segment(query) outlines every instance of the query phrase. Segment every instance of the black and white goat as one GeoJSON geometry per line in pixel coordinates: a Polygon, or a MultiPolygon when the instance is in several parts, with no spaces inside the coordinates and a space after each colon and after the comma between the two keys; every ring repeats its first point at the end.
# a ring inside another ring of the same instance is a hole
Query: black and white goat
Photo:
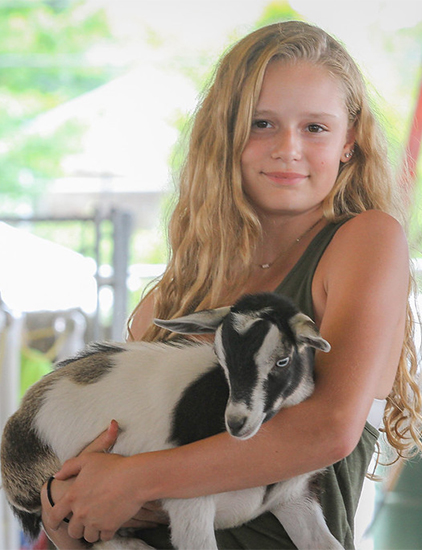
{"type": "MultiPolygon", "coordinates": [[[[58,470],[65,460],[76,455],[116,418],[122,430],[112,452],[129,455],[183,445],[226,430],[235,438],[246,439],[256,434],[262,424],[284,407],[292,406],[306,399],[313,391],[313,348],[327,352],[331,347],[320,335],[313,322],[286,299],[270,293],[244,296],[234,306],[199,312],[169,321],[156,320],[157,324],[175,332],[190,334],[215,332],[215,344],[205,342],[97,344],[76,357],[59,363],[54,371],[29,389],[20,408],[9,420],[3,433],[1,455],[3,486],[9,501],[28,535],[36,537],[40,528],[40,490],[43,483],[58,470]]],[[[298,548],[338,549],[342,547],[328,530],[319,504],[309,485],[315,472],[274,485],[186,500],[167,499],[162,504],[169,514],[173,545],[179,549],[217,549],[214,530],[239,525],[269,510],[280,520],[298,548]]],[[[120,538],[95,544],[94,548],[145,548],[145,542],[120,538]]]]}

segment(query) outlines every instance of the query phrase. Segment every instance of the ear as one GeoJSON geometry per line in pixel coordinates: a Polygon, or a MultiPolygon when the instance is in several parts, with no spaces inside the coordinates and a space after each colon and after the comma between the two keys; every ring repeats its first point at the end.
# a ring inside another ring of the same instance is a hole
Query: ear
{"type": "Polygon", "coordinates": [[[223,307],[215,309],[196,312],[192,314],[169,320],[153,319],[156,325],[176,333],[187,334],[195,334],[214,333],[223,320],[230,311],[231,307],[223,307]]]}
{"type": "Polygon", "coordinates": [[[296,336],[298,342],[304,343],[322,351],[329,352],[331,348],[330,344],[322,338],[314,322],[307,316],[302,313],[299,313],[292,317],[289,323],[296,336]]]}
{"type": "Polygon", "coordinates": [[[340,157],[341,162],[346,163],[350,160],[353,155],[355,142],[356,132],[354,127],[352,127],[348,129],[346,139],[346,143],[344,144],[342,153],[341,158],[340,157]]]}

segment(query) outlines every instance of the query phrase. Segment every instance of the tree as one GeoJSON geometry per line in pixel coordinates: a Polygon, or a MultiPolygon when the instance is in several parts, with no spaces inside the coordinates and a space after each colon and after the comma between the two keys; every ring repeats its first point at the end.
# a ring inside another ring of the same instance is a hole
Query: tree
{"type": "Polygon", "coordinates": [[[45,0],[40,2],[12,2],[0,5],[0,191],[1,195],[0,212],[12,213],[24,201],[31,210],[36,204],[37,198],[45,191],[52,178],[60,175],[60,160],[64,155],[77,150],[83,128],[75,124],[68,124],[44,135],[34,134],[31,130],[31,122],[39,115],[106,82],[116,74],[116,68],[90,63],[88,55],[93,46],[110,43],[112,36],[103,10],[88,11],[81,0],[45,0]]]}
{"type": "Polygon", "coordinates": [[[303,16],[291,7],[288,0],[272,0],[265,8],[261,16],[257,22],[255,26],[257,28],[274,23],[291,20],[304,20],[303,16]]]}

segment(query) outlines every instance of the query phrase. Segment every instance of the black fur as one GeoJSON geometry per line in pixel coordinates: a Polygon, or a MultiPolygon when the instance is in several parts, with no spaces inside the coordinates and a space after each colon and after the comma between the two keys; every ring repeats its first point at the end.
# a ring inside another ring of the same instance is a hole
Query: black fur
{"type": "MultiPolygon", "coordinates": [[[[16,485],[19,489],[19,494],[16,494],[15,502],[17,506],[21,506],[26,508],[41,509],[41,504],[39,488],[28,482],[26,469],[21,467],[21,464],[33,460],[33,456],[41,456],[45,461],[49,460],[53,463],[57,461],[50,448],[42,444],[39,438],[32,429],[22,434],[21,425],[19,421],[13,423],[14,416],[7,429],[13,431],[14,436],[12,445],[8,445],[8,440],[4,439],[2,447],[2,460],[7,460],[12,470],[16,485]]],[[[24,511],[12,505],[12,510],[21,523],[24,532],[31,540],[35,540],[39,536],[41,519],[40,515],[24,511]]],[[[33,465],[32,475],[36,476],[36,471],[39,467],[34,460],[33,465]]]]}
{"type": "Polygon", "coordinates": [[[69,358],[56,363],[55,368],[57,369],[83,359],[89,358],[99,353],[109,355],[125,351],[124,347],[117,346],[117,345],[105,342],[94,342],[84,349],[69,358]]]}
{"type": "MultiPolygon", "coordinates": [[[[251,406],[252,391],[258,380],[256,357],[271,324],[278,326],[292,361],[288,368],[273,369],[264,388],[266,392],[266,421],[274,415],[274,403],[282,395],[287,396],[292,394],[302,379],[304,371],[308,370],[313,358],[312,350],[308,350],[309,355],[305,359],[299,355],[295,334],[289,324],[290,319],[299,312],[291,300],[269,293],[242,297],[231,309],[232,313],[252,314],[257,320],[250,329],[240,334],[229,315],[223,320],[220,331],[226,362],[229,368],[230,390],[233,401],[245,403],[246,407],[251,406]]],[[[57,376],[64,374],[80,385],[95,383],[114,367],[113,355],[125,351],[125,346],[99,343],[92,345],[78,355],[57,364],[56,369],[66,368],[66,373],[54,372],[46,376],[42,385],[29,392],[25,398],[27,403],[34,402],[25,420],[19,416],[26,413],[19,411],[9,421],[7,429],[9,433],[8,440],[3,442],[2,459],[13,466],[10,470],[14,479],[19,481],[14,485],[20,491],[15,497],[15,506],[35,509],[33,513],[24,512],[13,507],[26,533],[33,539],[39,534],[40,518],[35,510],[40,509],[39,489],[28,490],[28,480],[24,479],[20,464],[31,461],[31,456],[41,456],[45,460],[54,462],[56,458],[49,448],[44,447],[34,432],[22,433],[21,426],[31,425],[37,408],[37,402],[44,397],[44,392],[57,376]]],[[[205,373],[201,375],[183,391],[174,409],[171,421],[169,443],[178,446],[185,445],[225,431],[225,412],[229,395],[229,386],[224,369],[217,363],[205,373]]],[[[269,500],[275,485],[271,485],[266,488],[264,500],[269,500]]],[[[37,465],[34,461],[31,473],[41,481],[37,465]]],[[[176,342],[168,345],[193,345],[184,340],[183,344],[176,342]]],[[[50,470],[57,471],[59,465],[55,464],[50,470]]]]}
{"type": "Polygon", "coordinates": [[[174,411],[173,415],[170,442],[178,446],[184,445],[220,433],[225,430],[224,414],[228,398],[228,385],[222,368],[218,365],[200,377],[184,391],[174,411]]]}

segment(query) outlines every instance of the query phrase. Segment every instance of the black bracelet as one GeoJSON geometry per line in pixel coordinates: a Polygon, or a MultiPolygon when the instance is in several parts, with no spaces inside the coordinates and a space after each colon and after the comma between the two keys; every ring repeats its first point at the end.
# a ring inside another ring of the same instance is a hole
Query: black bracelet
{"type": "MultiPolygon", "coordinates": [[[[51,493],[51,489],[52,481],[55,479],[54,476],[51,476],[48,480],[46,490],[47,492],[47,496],[50,504],[53,508],[55,505],[51,493]]],[[[69,523],[69,519],[64,517],[63,522],[68,523],[69,523]]]]}

